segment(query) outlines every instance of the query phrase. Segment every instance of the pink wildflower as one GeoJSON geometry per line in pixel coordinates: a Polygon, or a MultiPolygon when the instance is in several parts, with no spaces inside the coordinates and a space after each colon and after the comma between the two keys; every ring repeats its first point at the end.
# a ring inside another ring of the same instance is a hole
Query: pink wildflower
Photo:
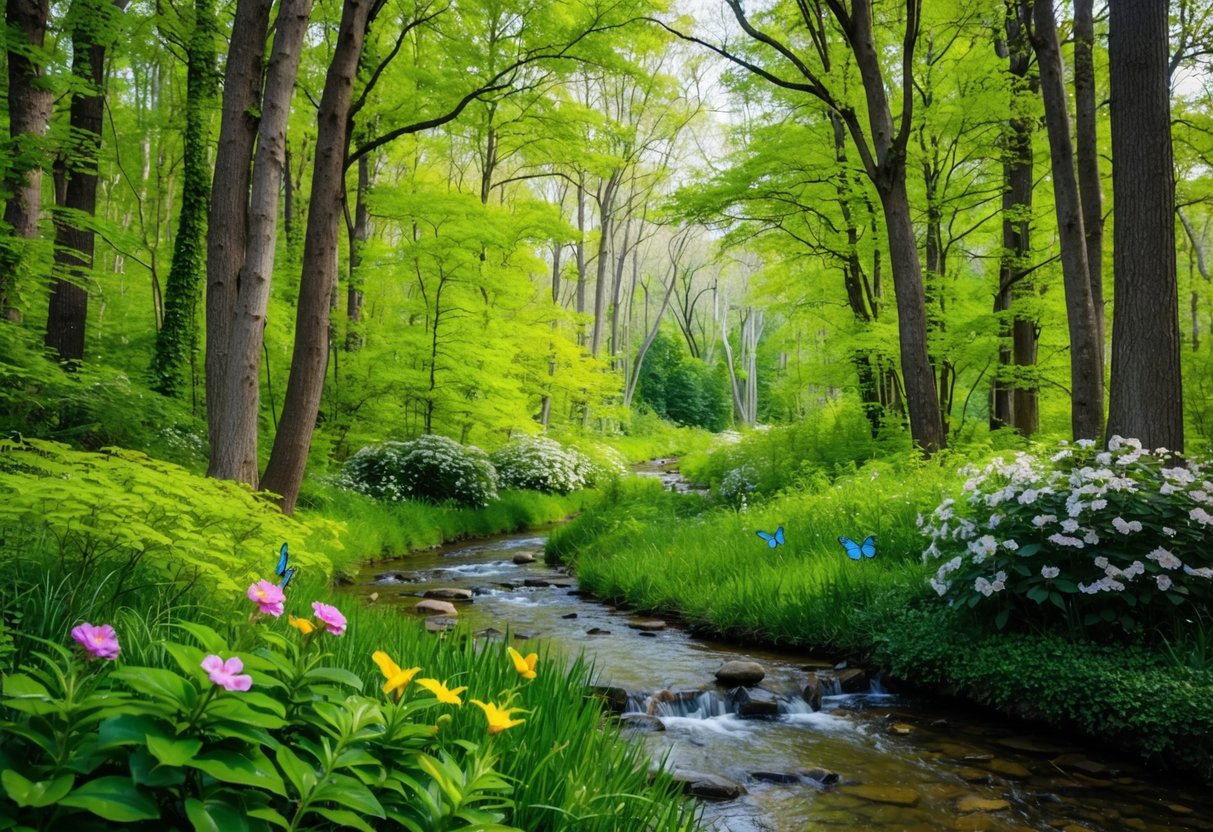
{"type": "Polygon", "coordinates": [[[92,656],[108,660],[115,660],[120,652],[120,647],[114,629],[109,625],[94,626],[90,623],[86,622],[72,629],[71,634],[72,638],[83,646],[92,656]]]}
{"type": "Polygon", "coordinates": [[[345,632],[347,621],[337,608],[317,601],[312,603],[312,607],[316,616],[326,627],[329,633],[339,636],[345,632]]]}
{"type": "Polygon", "coordinates": [[[201,667],[206,670],[211,681],[229,691],[248,691],[252,685],[252,679],[250,675],[238,675],[243,668],[242,660],[235,656],[223,661],[220,656],[212,654],[207,656],[201,663],[201,667]]]}
{"type": "Polygon", "coordinates": [[[282,615],[284,611],[285,596],[281,588],[274,584],[263,579],[251,585],[248,589],[248,598],[258,606],[260,612],[276,618],[282,615]]]}

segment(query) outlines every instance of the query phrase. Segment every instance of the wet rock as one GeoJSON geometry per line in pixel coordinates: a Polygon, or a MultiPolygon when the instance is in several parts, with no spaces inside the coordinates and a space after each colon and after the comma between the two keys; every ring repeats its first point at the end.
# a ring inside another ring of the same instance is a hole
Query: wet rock
{"type": "Polygon", "coordinates": [[[373,603],[377,601],[379,597],[379,592],[372,592],[367,596],[367,600],[369,603],[373,603]]]}
{"type": "Polygon", "coordinates": [[[990,781],[990,773],[983,770],[971,767],[964,767],[956,771],[957,776],[963,780],[970,783],[985,783],[990,781]]]}
{"type": "Polygon", "coordinates": [[[854,785],[841,787],[843,793],[871,802],[904,807],[912,807],[918,804],[920,796],[916,790],[907,787],[878,785],[854,785]]]}
{"type": "Polygon", "coordinates": [[[521,565],[533,563],[537,560],[534,552],[519,552],[512,557],[512,562],[517,565],[521,565]]]}
{"type": "Polygon", "coordinates": [[[562,620],[563,619],[569,620],[578,618],[578,612],[572,612],[561,616],[562,620]]]}
{"type": "Polygon", "coordinates": [[[655,638],[657,637],[657,633],[650,631],[642,631],[637,634],[642,637],[655,638]]]}
{"type": "Polygon", "coordinates": [[[590,635],[610,635],[611,631],[602,628],[596,627],[590,627],[586,632],[590,635]]]}
{"type": "Polygon", "coordinates": [[[437,615],[428,617],[425,622],[426,631],[436,633],[445,632],[454,628],[457,623],[454,619],[446,616],[437,615]]]}
{"type": "Polygon", "coordinates": [[[416,604],[413,609],[416,613],[429,616],[438,615],[457,615],[458,611],[454,605],[447,601],[431,599],[427,599],[416,604]]]}
{"type": "Polygon", "coordinates": [[[552,585],[549,580],[541,578],[526,578],[523,582],[523,586],[535,588],[544,588],[549,587],[552,585]]]}
{"type": "Polygon", "coordinates": [[[1072,749],[1064,747],[1040,738],[1016,736],[996,739],[995,744],[1001,747],[1032,754],[1049,755],[1061,754],[1072,749]]]}
{"type": "Polygon", "coordinates": [[[617,686],[592,686],[589,690],[591,695],[603,699],[605,709],[616,714],[624,713],[629,699],[627,691],[617,686]]]}
{"type": "Polygon", "coordinates": [[[340,586],[348,586],[353,585],[354,579],[350,576],[343,573],[339,573],[334,576],[333,581],[334,584],[340,586]]]}
{"type": "Polygon", "coordinates": [[[641,732],[661,732],[666,730],[665,726],[657,717],[646,714],[628,714],[620,717],[620,722],[626,727],[634,729],[641,732]]]}
{"type": "Polygon", "coordinates": [[[423,593],[423,597],[451,601],[472,601],[474,592],[470,589],[453,587],[441,587],[427,590],[423,593]]]}
{"type": "Polygon", "coordinates": [[[522,641],[529,640],[535,637],[537,634],[532,633],[520,632],[516,632],[512,635],[515,640],[522,641]]]}
{"type": "Polygon", "coordinates": [[[1050,762],[1063,770],[1072,771],[1079,771],[1094,777],[1112,779],[1120,772],[1108,766],[1077,753],[1069,753],[1055,758],[1050,762]]]}
{"type": "Polygon", "coordinates": [[[771,692],[761,688],[743,688],[737,690],[733,697],[737,714],[744,718],[759,718],[776,716],[779,712],[779,698],[771,692]]]}
{"type": "Polygon", "coordinates": [[[838,783],[840,779],[840,775],[833,771],[818,767],[812,767],[810,768],[800,768],[796,769],[796,774],[800,777],[816,785],[825,787],[834,785],[838,783]]]}
{"type": "Polygon", "coordinates": [[[679,707],[697,701],[703,692],[696,690],[674,691],[664,689],[652,695],[647,699],[646,710],[647,715],[654,715],[665,710],[668,716],[671,712],[678,713],[693,710],[679,707]],[[676,707],[663,709],[662,705],[670,704],[676,707]]]}
{"type": "Polygon", "coordinates": [[[715,676],[719,684],[727,686],[754,685],[761,681],[766,675],[765,670],[762,665],[756,662],[742,661],[730,661],[724,663],[721,668],[716,671],[715,676]]]}
{"type": "Polygon", "coordinates": [[[657,619],[642,619],[627,621],[627,626],[632,629],[651,632],[664,630],[667,626],[665,622],[657,619]]]}
{"type": "Polygon", "coordinates": [[[1192,815],[1195,813],[1193,809],[1184,805],[1175,803],[1165,803],[1166,808],[1175,814],[1185,816],[1192,815]]]}
{"type": "Polygon", "coordinates": [[[480,638],[499,638],[504,636],[504,632],[492,627],[488,627],[477,632],[473,635],[480,638]]]}
{"type": "Polygon", "coordinates": [[[910,734],[915,729],[912,725],[900,722],[896,722],[889,725],[887,729],[888,733],[902,736],[910,734]]]}
{"type": "Polygon", "coordinates": [[[960,799],[957,803],[957,810],[963,813],[1000,811],[1010,807],[1009,801],[1001,799],[984,798],[977,796],[970,796],[960,799]]]}
{"type": "Polygon", "coordinates": [[[806,661],[801,667],[802,670],[809,671],[828,670],[833,668],[833,662],[822,660],[817,660],[815,659],[806,661]]]}
{"type": "Polygon", "coordinates": [[[1014,762],[1000,759],[995,759],[986,762],[986,768],[993,772],[1009,779],[1027,779],[1031,777],[1032,773],[1029,769],[1024,766],[1014,762]]]}
{"type": "Polygon", "coordinates": [[[751,771],[748,775],[755,780],[762,782],[767,782],[781,784],[790,784],[800,782],[800,778],[796,773],[783,772],[761,771],[751,771]]]}
{"type": "Polygon", "coordinates": [[[512,582],[497,582],[496,586],[509,590],[514,590],[518,588],[519,584],[512,582]]]}
{"type": "Polygon", "coordinates": [[[556,588],[568,589],[576,586],[576,582],[572,580],[553,580],[548,582],[550,586],[556,588]]]}
{"type": "Polygon", "coordinates": [[[802,692],[802,696],[805,702],[809,704],[813,711],[817,711],[821,710],[823,692],[821,683],[816,673],[809,673],[805,686],[802,692]]]}
{"type": "Polygon", "coordinates": [[[846,668],[836,671],[836,676],[843,693],[863,693],[868,691],[870,686],[866,671],[858,668],[846,668]]]}
{"type": "Polygon", "coordinates": [[[685,792],[706,800],[722,801],[736,799],[747,792],[742,785],[722,776],[682,769],[677,769],[673,774],[673,781],[682,783],[685,792]]]}
{"type": "Polygon", "coordinates": [[[388,585],[409,582],[404,574],[399,572],[386,572],[375,575],[373,583],[377,585],[388,585]]]}

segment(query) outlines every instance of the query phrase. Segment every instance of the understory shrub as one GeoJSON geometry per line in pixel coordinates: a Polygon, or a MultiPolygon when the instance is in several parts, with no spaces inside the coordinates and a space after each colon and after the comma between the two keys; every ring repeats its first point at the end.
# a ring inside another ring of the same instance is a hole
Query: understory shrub
{"type": "Polygon", "coordinates": [[[516,439],[494,452],[489,458],[497,471],[500,485],[504,487],[565,494],[586,487],[588,478],[592,479],[593,464],[588,457],[574,449],[565,447],[555,440],[540,436],[516,439]]]}
{"type": "Polygon", "coordinates": [[[960,501],[946,499],[918,523],[929,542],[923,558],[944,560],[929,583],[950,604],[967,605],[1002,629],[1011,622],[1043,624],[1059,621],[1096,633],[1117,629],[1132,632],[1160,625],[1171,625],[1213,602],[1213,552],[1206,543],[1213,520],[1213,485],[1207,461],[1177,459],[1164,449],[1145,451],[1137,440],[1112,437],[1106,450],[1085,439],[1050,452],[1018,453],[1009,461],[999,456],[983,469],[962,469],[967,478],[960,501]]]}
{"type": "Polygon", "coordinates": [[[428,434],[406,442],[389,442],[363,448],[346,461],[340,481],[343,486],[378,499],[395,501],[413,499],[441,502],[447,501],[466,506],[484,506],[497,498],[497,472],[487,454],[476,446],[462,445],[444,436],[428,434]]]}

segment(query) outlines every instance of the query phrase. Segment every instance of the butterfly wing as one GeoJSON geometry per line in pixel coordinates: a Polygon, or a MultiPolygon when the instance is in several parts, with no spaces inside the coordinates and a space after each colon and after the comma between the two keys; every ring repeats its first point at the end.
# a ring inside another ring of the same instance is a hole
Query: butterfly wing
{"type": "Polygon", "coordinates": [[[870,534],[859,547],[861,552],[864,557],[870,558],[874,557],[876,553],[875,536],[870,534]]]}
{"type": "Polygon", "coordinates": [[[275,568],[275,573],[281,577],[286,574],[289,554],[288,553],[288,545],[285,541],[281,546],[279,559],[275,568]]]}
{"type": "Polygon", "coordinates": [[[293,567],[293,566],[285,570],[281,580],[279,584],[279,588],[285,590],[298,571],[298,567],[293,567]]]}
{"type": "Polygon", "coordinates": [[[767,544],[770,548],[774,548],[779,545],[779,541],[776,535],[762,531],[757,531],[756,534],[762,539],[767,542],[767,544]]]}
{"type": "Polygon", "coordinates": [[[784,527],[779,526],[776,531],[774,537],[775,543],[772,545],[781,545],[785,543],[784,527]]]}
{"type": "Polygon", "coordinates": [[[840,536],[836,539],[844,548],[848,557],[854,560],[859,560],[862,555],[861,546],[846,536],[840,536]]]}

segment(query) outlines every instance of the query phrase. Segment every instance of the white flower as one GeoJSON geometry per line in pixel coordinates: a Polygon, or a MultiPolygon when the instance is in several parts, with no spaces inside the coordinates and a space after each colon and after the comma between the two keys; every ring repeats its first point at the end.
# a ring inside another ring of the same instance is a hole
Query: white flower
{"type": "Polygon", "coordinates": [[[1098,453],[1095,458],[1096,463],[1100,465],[1110,465],[1112,460],[1112,455],[1107,452],[1098,453]]]}
{"type": "Polygon", "coordinates": [[[1189,515],[1190,519],[1199,523],[1203,526],[1213,525],[1213,518],[1203,507],[1197,507],[1190,510],[1189,515]]]}
{"type": "Polygon", "coordinates": [[[1195,482],[1195,477],[1190,470],[1184,467],[1180,466],[1171,468],[1162,468],[1161,473],[1167,479],[1182,485],[1190,484],[1195,482]]]}
{"type": "Polygon", "coordinates": [[[1183,568],[1185,573],[1189,575],[1205,578],[1213,578],[1213,568],[1207,567],[1194,568],[1186,565],[1183,568]]]}
{"type": "Polygon", "coordinates": [[[1159,488],[1159,493],[1165,497],[1174,493],[1178,490],[1175,486],[1170,483],[1163,483],[1159,488]]]}
{"type": "Polygon", "coordinates": [[[1164,592],[1170,589],[1172,585],[1172,579],[1167,575],[1162,574],[1154,576],[1159,590],[1164,592]]]}
{"type": "Polygon", "coordinates": [[[1057,577],[1060,573],[1060,569],[1055,566],[1044,566],[1041,570],[1041,576],[1047,580],[1051,580],[1057,577]]]}
{"type": "Polygon", "coordinates": [[[1111,521],[1113,526],[1121,535],[1126,535],[1132,532],[1141,532],[1142,526],[1138,520],[1126,521],[1118,516],[1111,521]]]}
{"type": "Polygon", "coordinates": [[[1162,531],[1166,536],[1171,537],[1175,537],[1176,533],[1175,529],[1168,527],[1162,527],[1162,531]]]}
{"type": "Polygon", "coordinates": [[[1019,549],[1019,544],[1013,539],[1008,539],[1003,541],[1001,545],[1006,549],[1010,551],[1015,551],[1019,549]]]}
{"type": "Polygon", "coordinates": [[[1075,442],[1075,444],[1078,448],[1085,449],[1089,449],[1095,445],[1095,441],[1091,439],[1080,439],[1075,442]]]}
{"type": "Polygon", "coordinates": [[[995,513],[990,515],[987,525],[989,529],[994,529],[999,525],[1004,518],[1002,514],[995,513]]]}
{"type": "Polygon", "coordinates": [[[994,592],[993,585],[984,577],[977,577],[974,583],[974,590],[982,594],[983,596],[988,597],[994,592]]]}
{"type": "Polygon", "coordinates": [[[1062,521],[1061,526],[1063,532],[1072,533],[1078,530],[1079,526],[1078,521],[1071,518],[1062,521]]]}
{"type": "Polygon", "coordinates": [[[943,596],[949,590],[949,584],[945,582],[938,580],[935,578],[931,578],[928,582],[937,593],[938,595],[943,596]]]}
{"type": "Polygon", "coordinates": [[[1092,501],[1090,505],[1090,509],[1097,511],[1101,510],[1107,507],[1107,500],[1100,498],[1092,501]]]}
{"type": "Polygon", "coordinates": [[[1084,542],[1093,546],[1099,544],[1100,538],[1097,532],[1093,529],[1087,531],[1083,538],[1084,542]]]}
{"type": "Polygon", "coordinates": [[[969,543],[968,548],[970,552],[983,558],[990,555],[994,554],[997,548],[997,541],[990,535],[985,535],[978,539],[969,543]]]}
{"type": "Polygon", "coordinates": [[[1032,519],[1032,523],[1038,528],[1042,528],[1050,523],[1056,522],[1057,519],[1055,515],[1049,514],[1045,515],[1037,515],[1032,519]]]}
{"type": "Polygon", "coordinates": [[[1022,492],[1018,498],[1018,502],[1022,505],[1026,505],[1035,501],[1039,495],[1038,491],[1033,489],[1028,489],[1022,492]]]}
{"type": "Polygon", "coordinates": [[[1066,546],[1081,549],[1085,547],[1084,543],[1081,539],[1059,533],[1054,533],[1048,537],[1048,541],[1060,546],[1066,546]]]}
{"type": "Polygon", "coordinates": [[[1104,569],[1108,566],[1109,562],[1108,558],[1105,556],[1099,556],[1094,559],[1094,564],[1097,568],[1104,569]]]}
{"type": "Polygon", "coordinates": [[[1147,558],[1156,562],[1162,567],[1166,569],[1176,569],[1183,565],[1181,559],[1163,547],[1158,547],[1147,555],[1147,558]]]}

